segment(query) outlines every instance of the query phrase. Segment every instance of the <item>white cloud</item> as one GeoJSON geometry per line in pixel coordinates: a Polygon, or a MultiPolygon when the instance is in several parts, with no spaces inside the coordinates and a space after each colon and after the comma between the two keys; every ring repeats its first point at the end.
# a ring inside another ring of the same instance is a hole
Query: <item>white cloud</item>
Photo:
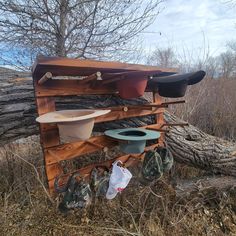
{"type": "Polygon", "coordinates": [[[217,54],[224,51],[226,42],[232,40],[236,40],[236,20],[235,16],[236,6],[234,10],[219,0],[206,0],[202,1],[194,0],[167,0],[164,4],[165,8],[157,18],[155,22],[147,31],[157,33],[151,33],[143,34],[145,48],[148,50],[156,46],[163,47],[169,46],[176,47],[178,51],[185,46],[189,50],[202,48],[207,40],[211,52],[217,54]]]}

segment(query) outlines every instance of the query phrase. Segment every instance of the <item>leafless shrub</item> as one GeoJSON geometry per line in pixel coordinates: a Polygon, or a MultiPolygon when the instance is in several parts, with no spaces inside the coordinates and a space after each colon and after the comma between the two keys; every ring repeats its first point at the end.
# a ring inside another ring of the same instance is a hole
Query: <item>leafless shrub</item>
{"type": "Polygon", "coordinates": [[[235,91],[236,85],[236,80],[223,78],[217,79],[213,79],[207,78],[199,84],[190,88],[185,98],[187,104],[175,106],[171,108],[174,113],[178,116],[188,121],[192,124],[198,127],[204,131],[210,134],[231,140],[236,140],[236,125],[235,121],[236,117],[236,95],[235,91]]]}

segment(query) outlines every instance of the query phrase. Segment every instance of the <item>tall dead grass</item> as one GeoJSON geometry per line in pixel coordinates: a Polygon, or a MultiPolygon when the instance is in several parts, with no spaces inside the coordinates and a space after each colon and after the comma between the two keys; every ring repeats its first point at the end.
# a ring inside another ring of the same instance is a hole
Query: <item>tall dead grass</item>
{"type": "Polygon", "coordinates": [[[96,200],[95,205],[85,210],[76,210],[72,211],[66,216],[57,211],[58,198],[52,203],[42,187],[41,182],[46,183],[45,178],[41,152],[36,143],[34,148],[26,148],[24,152],[13,145],[9,146],[5,149],[6,158],[2,159],[0,166],[1,178],[0,189],[1,193],[0,216],[0,229],[1,235],[90,235],[120,235],[157,236],[182,235],[222,235],[226,233],[233,236],[236,232],[236,226],[235,201],[231,201],[229,197],[222,199],[218,196],[207,200],[206,195],[203,200],[187,199],[180,199],[175,196],[175,192],[171,183],[173,178],[188,178],[193,176],[202,175],[202,172],[192,168],[175,165],[170,176],[166,175],[162,180],[154,183],[150,186],[144,187],[140,185],[137,178],[139,169],[134,167],[130,169],[134,176],[129,186],[122,194],[111,201],[101,198],[96,200]],[[38,173],[34,172],[36,167],[38,173]],[[31,168],[33,164],[35,168],[31,168]]]}
{"type": "Polygon", "coordinates": [[[224,138],[232,141],[236,141],[236,79],[227,79],[223,78],[217,79],[213,79],[207,78],[200,83],[194,86],[189,86],[188,91],[184,99],[186,100],[186,104],[172,106],[171,109],[178,117],[182,118],[192,124],[196,126],[202,130],[212,135],[224,138]]]}
{"type": "MultiPolygon", "coordinates": [[[[204,196],[200,199],[180,199],[176,197],[173,183],[176,178],[185,178],[201,176],[202,172],[192,168],[177,164],[172,170],[171,175],[164,178],[148,187],[140,186],[135,177],[124,193],[113,200],[97,199],[95,205],[85,211],[77,210],[71,211],[66,217],[57,211],[58,198],[54,199],[53,204],[45,191],[46,181],[44,170],[44,165],[39,140],[32,138],[8,145],[1,149],[0,160],[0,194],[1,198],[0,209],[0,229],[1,235],[100,235],[132,235],[145,236],[194,235],[236,235],[236,209],[235,196],[220,194],[216,196],[204,196]]],[[[236,80],[229,80],[221,79],[217,80],[207,79],[195,86],[190,87],[185,98],[187,103],[183,105],[177,105],[170,107],[175,114],[211,134],[219,136],[232,140],[236,140],[236,80]]],[[[131,169],[132,173],[136,176],[138,169],[131,169]]]]}

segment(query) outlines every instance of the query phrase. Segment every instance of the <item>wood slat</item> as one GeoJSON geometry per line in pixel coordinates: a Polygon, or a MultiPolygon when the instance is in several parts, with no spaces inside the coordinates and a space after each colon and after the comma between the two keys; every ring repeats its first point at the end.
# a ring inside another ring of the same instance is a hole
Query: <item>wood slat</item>
{"type": "MultiPolygon", "coordinates": [[[[123,119],[127,118],[140,117],[149,115],[153,115],[157,114],[162,113],[164,112],[164,108],[154,108],[153,111],[151,107],[147,107],[147,108],[141,110],[132,108],[127,111],[122,111],[122,107],[120,107],[121,111],[118,110],[112,111],[111,112],[106,114],[107,115],[100,116],[95,118],[95,123],[99,123],[106,122],[110,121],[123,119]]],[[[40,131],[43,136],[43,132],[49,130],[54,130],[54,126],[57,126],[55,125],[49,125],[49,124],[45,126],[41,126],[44,128],[40,131]]],[[[113,109],[110,107],[106,108],[104,109],[113,109]]]]}
{"type": "Polygon", "coordinates": [[[64,160],[69,160],[82,155],[91,153],[100,150],[104,148],[109,148],[114,146],[118,144],[118,142],[110,139],[104,135],[92,137],[88,141],[81,141],[70,143],[62,144],[55,147],[53,147],[45,149],[45,159],[47,164],[49,165],[64,160]]]}
{"type": "MultiPolygon", "coordinates": [[[[123,119],[127,118],[138,117],[157,114],[163,113],[164,109],[162,108],[158,108],[151,110],[149,109],[151,108],[146,108],[146,110],[131,109],[127,111],[112,111],[109,113],[103,116],[100,116],[95,119],[95,123],[98,123],[110,121],[123,119]]],[[[107,109],[109,109],[108,107],[107,109]]]]}
{"type": "MultiPolygon", "coordinates": [[[[99,163],[95,163],[84,167],[78,170],[81,176],[88,177],[89,177],[90,174],[92,170],[95,166],[106,166],[107,168],[111,168],[112,163],[117,160],[121,160],[124,164],[130,158],[135,158],[139,160],[142,160],[144,157],[144,153],[140,154],[129,154],[120,156],[104,162],[99,163]]],[[[49,176],[48,179],[49,188],[52,192],[54,188],[54,182],[56,176],[58,176],[53,174],[56,172],[52,171],[51,170],[52,175],[49,176]]],[[[149,150],[151,150],[158,146],[159,146],[159,144],[155,144],[145,148],[145,152],[149,150]]],[[[50,168],[51,164],[47,167],[50,168]]],[[[66,174],[65,177],[67,176],[66,174]]]]}
{"type": "MultiPolygon", "coordinates": [[[[60,141],[58,129],[56,125],[52,126],[51,126],[47,124],[39,124],[40,126],[40,137],[41,145],[44,151],[44,159],[45,167],[47,178],[48,179],[51,174],[57,175],[63,172],[59,164],[57,163],[54,164],[49,167],[47,165],[45,157],[46,157],[44,148],[45,148],[53,146],[58,145],[60,141]],[[48,127],[50,127],[50,130],[48,130],[48,127]]],[[[42,115],[49,112],[54,111],[55,111],[55,102],[54,98],[36,98],[36,101],[37,111],[39,115],[42,115]]]]}
{"type": "MultiPolygon", "coordinates": [[[[157,104],[161,104],[163,103],[163,99],[158,93],[154,92],[153,95],[153,102],[157,104]]],[[[156,114],[156,122],[157,124],[161,124],[165,123],[164,120],[164,110],[162,113],[156,114]]],[[[160,138],[159,137],[159,142],[163,147],[164,143],[164,138],[165,134],[166,133],[162,132],[160,138]]],[[[161,126],[160,128],[162,128],[161,126]]]]}
{"type": "MultiPolygon", "coordinates": [[[[40,134],[41,143],[42,147],[46,148],[47,147],[58,145],[60,140],[59,139],[59,134],[58,129],[56,125],[44,124],[40,123],[42,124],[39,124],[40,128],[40,134]]],[[[55,102],[54,98],[50,97],[52,98],[36,98],[37,111],[39,115],[42,115],[49,112],[55,111],[55,102]]]]}
{"type": "MultiPolygon", "coordinates": [[[[87,141],[78,141],[76,142],[63,144],[45,149],[45,160],[47,165],[53,164],[59,162],[63,160],[69,160],[82,155],[92,153],[101,150],[105,148],[110,148],[115,146],[118,145],[118,141],[114,139],[112,139],[104,135],[100,135],[102,136],[96,136],[92,137],[87,141]]],[[[151,127],[152,129],[156,128],[156,129],[160,128],[161,124],[155,124],[157,125],[153,125],[145,126],[145,128],[151,127]]]]}
{"type": "Polygon", "coordinates": [[[40,86],[35,86],[35,93],[37,97],[43,97],[62,96],[83,95],[91,95],[95,94],[99,95],[110,94],[115,94],[117,93],[116,89],[111,87],[112,86],[101,86],[91,87],[90,84],[87,84],[79,80],[61,80],[51,79],[53,80],[49,80],[40,86]]]}
{"type": "Polygon", "coordinates": [[[175,72],[178,70],[167,68],[162,68],[155,66],[151,66],[136,64],[132,64],[117,62],[108,62],[92,60],[70,59],[71,58],[48,57],[41,57],[43,56],[37,58],[32,68],[33,75],[36,80],[38,78],[47,72],[51,72],[54,76],[57,75],[63,76],[66,75],[76,76],[81,75],[81,76],[86,75],[90,75],[98,71],[105,73],[123,72],[130,71],[146,71],[155,70],[165,72],[175,72]]]}

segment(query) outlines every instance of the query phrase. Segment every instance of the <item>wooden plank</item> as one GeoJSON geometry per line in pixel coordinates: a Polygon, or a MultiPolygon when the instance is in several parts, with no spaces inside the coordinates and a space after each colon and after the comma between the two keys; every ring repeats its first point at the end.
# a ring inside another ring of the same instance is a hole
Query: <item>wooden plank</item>
{"type": "MultiPolygon", "coordinates": [[[[163,99],[162,98],[158,93],[154,92],[153,93],[153,102],[157,104],[161,104],[163,103],[163,99]]],[[[163,124],[165,123],[164,118],[164,110],[163,108],[163,112],[156,115],[156,123],[159,124],[163,124]]],[[[162,132],[160,137],[159,140],[160,145],[162,145],[163,147],[164,143],[164,138],[165,134],[166,133],[162,132]]],[[[160,128],[162,128],[161,126],[160,128]]]]}
{"type": "MultiPolygon", "coordinates": [[[[104,162],[96,163],[89,165],[78,170],[81,175],[81,176],[88,177],[89,177],[90,174],[92,170],[95,166],[106,166],[107,168],[111,168],[112,163],[117,160],[121,160],[124,163],[130,159],[128,158],[135,158],[139,160],[142,160],[144,157],[144,153],[140,153],[142,154],[129,154],[120,156],[104,162]]],[[[49,189],[50,189],[52,193],[54,188],[54,183],[55,177],[58,175],[53,175],[49,176],[49,189]]],[[[156,148],[155,147],[159,146],[159,144],[155,144],[145,148],[145,152],[146,151],[156,148]]],[[[65,175],[65,181],[67,176],[69,175],[65,175]]],[[[50,168],[50,165],[47,167],[50,168]]],[[[53,171],[50,173],[54,173],[53,171]]]]}
{"type": "MultiPolygon", "coordinates": [[[[112,111],[109,113],[103,116],[98,117],[95,119],[95,123],[98,123],[110,121],[123,119],[127,118],[138,117],[150,115],[160,114],[163,113],[163,108],[159,108],[151,110],[149,109],[151,108],[148,108],[145,110],[131,109],[127,111],[112,111]]],[[[109,109],[108,107],[107,109],[109,109]]]]}
{"type": "MultiPolygon", "coordinates": [[[[118,145],[118,141],[114,139],[112,139],[104,135],[100,135],[102,136],[95,136],[86,141],[78,141],[76,142],[63,144],[52,147],[45,149],[45,153],[47,154],[46,161],[47,165],[53,164],[59,162],[63,160],[69,160],[82,155],[87,154],[104,149],[105,148],[110,148],[115,146],[118,145]]],[[[147,128],[149,127],[153,129],[156,128],[156,129],[160,128],[161,124],[157,124],[153,125],[149,125],[142,128],[147,128]]]]}
{"type": "Polygon", "coordinates": [[[148,71],[153,70],[151,71],[174,72],[178,70],[167,68],[162,68],[154,66],[141,65],[137,64],[132,64],[117,62],[108,62],[92,60],[87,60],[75,59],[55,57],[41,57],[43,56],[37,58],[32,68],[33,75],[36,80],[41,76],[47,72],[51,72],[55,76],[59,75],[62,76],[66,75],[71,76],[79,76],[77,75],[83,76],[90,75],[99,71],[103,73],[123,72],[128,71],[148,71]]]}
{"type": "MultiPolygon", "coordinates": [[[[41,143],[42,147],[47,147],[54,146],[59,144],[59,136],[58,129],[56,125],[43,124],[39,124],[40,126],[40,133],[41,143]]],[[[52,98],[36,98],[36,102],[38,114],[41,115],[42,115],[49,112],[55,111],[55,102],[54,98],[50,97],[52,98]]]]}
{"type": "Polygon", "coordinates": [[[46,162],[48,165],[51,164],[59,162],[59,161],[72,159],[76,157],[78,157],[82,155],[91,153],[100,150],[104,148],[109,148],[114,146],[118,144],[118,142],[110,139],[104,135],[92,137],[88,140],[90,142],[84,141],[79,141],[71,143],[62,144],[58,146],[45,149],[45,151],[47,154],[46,158],[46,162]]]}
{"type": "MultiPolygon", "coordinates": [[[[58,129],[56,125],[51,126],[48,124],[39,124],[40,126],[40,135],[41,145],[44,151],[44,157],[45,169],[47,177],[49,180],[49,176],[53,175],[55,176],[63,172],[58,162],[53,164],[49,167],[46,161],[47,154],[44,149],[45,148],[57,145],[59,144],[59,136],[58,129]],[[47,128],[49,127],[50,129],[47,128]]],[[[36,98],[36,102],[38,114],[42,115],[48,112],[55,111],[55,102],[54,98],[36,98]]]]}
{"type": "Polygon", "coordinates": [[[91,95],[96,94],[100,95],[107,94],[115,94],[117,93],[116,89],[110,86],[100,86],[92,87],[92,89],[89,83],[87,83],[87,84],[79,80],[59,80],[53,79],[48,81],[40,86],[35,87],[35,93],[37,97],[41,97],[62,96],[83,95],[91,95]]]}
{"type": "MultiPolygon", "coordinates": [[[[164,109],[162,108],[154,108],[153,111],[151,107],[146,107],[148,108],[140,110],[138,109],[132,108],[126,111],[122,110],[125,106],[124,107],[120,107],[121,111],[118,110],[112,111],[111,112],[106,114],[107,115],[100,116],[95,118],[95,123],[99,123],[106,122],[110,121],[123,119],[135,117],[140,117],[149,115],[153,115],[161,113],[163,113],[164,109]]],[[[46,125],[42,124],[42,129],[41,131],[43,135],[43,131],[54,130],[54,129],[56,125],[54,124],[49,125],[51,124],[46,125]]],[[[103,108],[106,109],[113,109],[110,107],[106,107],[108,108],[103,108]]]]}

